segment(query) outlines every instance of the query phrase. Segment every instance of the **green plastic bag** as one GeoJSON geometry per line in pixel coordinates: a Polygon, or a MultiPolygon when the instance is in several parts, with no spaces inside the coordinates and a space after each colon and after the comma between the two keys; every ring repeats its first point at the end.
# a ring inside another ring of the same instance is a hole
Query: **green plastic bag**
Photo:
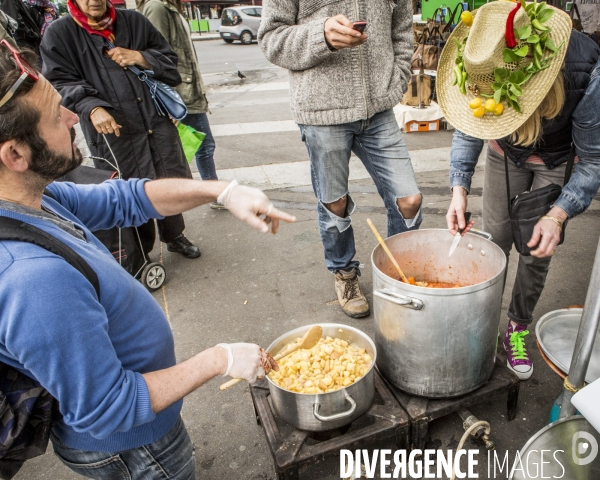
{"type": "Polygon", "coordinates": [[[189,126],[179,122],[177,126],[179,135],[183,148],[185,156],[189,164],[194,159],[197,151],[200,147],[206,135],[205,133],[200,132],[189,126]]]}

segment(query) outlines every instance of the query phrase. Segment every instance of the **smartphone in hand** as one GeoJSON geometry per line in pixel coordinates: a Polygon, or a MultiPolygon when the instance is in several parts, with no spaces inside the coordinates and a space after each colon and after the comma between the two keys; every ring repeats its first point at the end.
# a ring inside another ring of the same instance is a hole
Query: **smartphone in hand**
{"type": "Polygon", "coordinates": [[[361,33],[361,34],[365,32],[364,31],[367,25],[367,21],[355,21],[357,22],[353,22],[353,24],[352,28],[357,31],[361,33]]]}

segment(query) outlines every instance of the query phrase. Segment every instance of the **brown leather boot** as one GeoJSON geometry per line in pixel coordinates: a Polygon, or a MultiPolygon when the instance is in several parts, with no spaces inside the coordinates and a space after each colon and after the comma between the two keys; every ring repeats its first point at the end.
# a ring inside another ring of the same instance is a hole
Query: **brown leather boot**
{"type": "Polygon", "coordinates": [[[360,318],[370,315],[370,308],[366,297],[361,293],[358,281],[360,273],[356,267],[348,270],[339,270],[335,275],[335,289],[340,306],[345,314],[352,318],[360,318]]]}

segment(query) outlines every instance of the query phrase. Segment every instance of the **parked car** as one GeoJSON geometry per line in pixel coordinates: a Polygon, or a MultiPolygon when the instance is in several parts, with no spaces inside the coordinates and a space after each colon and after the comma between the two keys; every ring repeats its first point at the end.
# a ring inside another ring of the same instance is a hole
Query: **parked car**
{"type": "Polygon", "coordinates": [[[236,40],[240,40],[244,44],[249,44],[256,39],[260,24],[262,7],[258,6],[244,7],[227,8],[222,11],[221,26],[219,30],[221,38],[227,43],[232,43],[236,40]]]}

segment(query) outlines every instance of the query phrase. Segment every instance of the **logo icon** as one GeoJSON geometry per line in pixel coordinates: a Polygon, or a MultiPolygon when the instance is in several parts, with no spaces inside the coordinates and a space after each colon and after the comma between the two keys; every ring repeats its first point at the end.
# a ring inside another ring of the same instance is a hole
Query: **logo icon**
{"type": "Polygon", "coordinates": [[[581,466],[587,465],[594,461],[598,454],[598,443],[594,436],[589,433],[581,430],[573,435],[572,446],[572,454],[574,463],[581,466]]]}

